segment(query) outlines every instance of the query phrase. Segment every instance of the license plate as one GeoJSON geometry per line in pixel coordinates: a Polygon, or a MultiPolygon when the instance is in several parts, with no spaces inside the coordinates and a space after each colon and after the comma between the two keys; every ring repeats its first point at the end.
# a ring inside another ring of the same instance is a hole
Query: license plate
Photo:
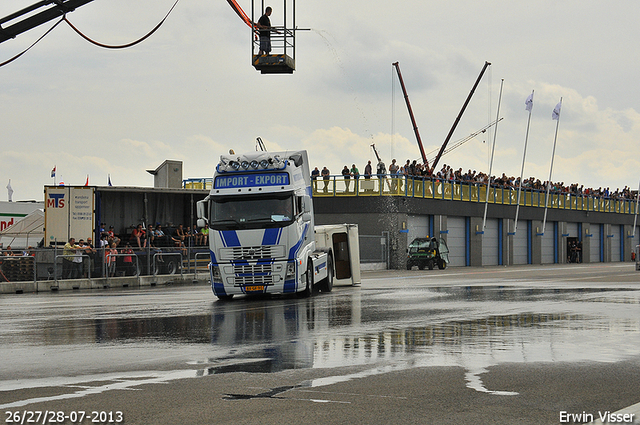
{"type": "Polygon", "coordinates": [[[255,291],[263,292],[264,290],[264,286],[246,286],[245,288],[246,292],[257,292],[255,291]]]}

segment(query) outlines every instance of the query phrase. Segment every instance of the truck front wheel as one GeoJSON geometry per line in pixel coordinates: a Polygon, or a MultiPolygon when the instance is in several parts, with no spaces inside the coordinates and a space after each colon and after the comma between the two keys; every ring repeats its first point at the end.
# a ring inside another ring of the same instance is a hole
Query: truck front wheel
{"type": "Polygon", "coordinates": [[[303,291],[298,293],[298,296],[302,298],[307,298],[313,295],[313,282],[314,278],[313,269],[313,264],[311,259],[307,259],[306,283],[306,287],[303,291]]]}
{"type": "Polygon", "coordinates": [[[327,277],[320,282],[320,290],[323,292],[332,292],[334,274],[333,273],[333,263],[332,256],[329,255],[327,259],[327,277]]]}

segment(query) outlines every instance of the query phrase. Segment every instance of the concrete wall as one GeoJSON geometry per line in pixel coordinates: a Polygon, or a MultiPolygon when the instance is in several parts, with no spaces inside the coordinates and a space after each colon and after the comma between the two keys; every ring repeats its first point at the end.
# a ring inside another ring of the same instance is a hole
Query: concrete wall
{"type": "MultiPolygon", "coordinates": [[[[582,242],[582,262],[590,262],[604,248],[604,261],[620,261],[611,257],[613,251],[620,248],[612,247],[613,243],[622,244],[624,261],[631,261],[631,253],[635,246],[633,235],[633,214],[603,213],[553,209],[548,209],[544,235],[542,235],[544,208],[530,207],[520,207],[517,230],[519,238],[528,238],[529,244],[526,248],[531,253],[516,251],[513,232],[516,206],[489,204],[487,210],[487,220],[498,220],[501,255],[498,261],[504,265],[514,264],[513,256],[526,257],[531,264],[541,264],[550,262],[567,263],[567,237],[578,237],[582,242]],[[581,229],[581,234],[571,235],[569,229],[581,229]],[[619,230],[622,225],[624,241],[620,241],[619,230]],[[555,248],[554,252],[548,251],[552,243],[555,248]],[[599,237],[602,226],[604,237],[599,237]]],[[[441,236],[446,240],[451,236],[448,232],[447,223],[449,217],[465,217],[470,224],[468,234],[464,238],[466,246],[457,248],[465,250],[466,263],[471,266],[483,266],[483,238],[488,237],[482,232],[485,203],[398,197],[363,196],[359,197],[340,197],[314,198],[317,224],[357,223],[361,235],[379,235],[387,231],[390,236],[390,268],[401,269],[406,268],[406,250],[409,244],[407,226],[409,216],[431,216],[433,220],[433,236],[441,236]]],[[[456,239],[460,240],[460,235],[456,235],[456,239]]]]}

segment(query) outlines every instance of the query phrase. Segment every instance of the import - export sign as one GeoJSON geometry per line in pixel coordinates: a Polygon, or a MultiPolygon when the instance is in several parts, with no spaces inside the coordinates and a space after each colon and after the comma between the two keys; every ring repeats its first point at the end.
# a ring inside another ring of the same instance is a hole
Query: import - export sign
{"type": "Polygon", "coordinates": [[[278,173],[262,173],[250,174],[226,175],[216,176],[214,187],[217,189],[226,189],[233,188],[256,187],[289,185],[289,174],[280,172],[278,173]]]}

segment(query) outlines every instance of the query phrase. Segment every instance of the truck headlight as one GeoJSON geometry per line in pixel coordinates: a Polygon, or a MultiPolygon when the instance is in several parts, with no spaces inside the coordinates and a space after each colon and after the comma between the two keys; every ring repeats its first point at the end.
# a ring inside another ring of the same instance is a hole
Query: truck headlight
{"type": "Polygon", "coordinates": [[[213,266],[212,264],[211,269],[211,271],[212,279],[214,283],[222,283],[221,275],[219,266],[213,266]]]}
{"type": "Polygon", "coordinates": [[[286,274],[285,279],[291,279],[295,278],[295,271],[296,273],[295,263],[293,262],[289,262],[287,263],[286,274]]]}

